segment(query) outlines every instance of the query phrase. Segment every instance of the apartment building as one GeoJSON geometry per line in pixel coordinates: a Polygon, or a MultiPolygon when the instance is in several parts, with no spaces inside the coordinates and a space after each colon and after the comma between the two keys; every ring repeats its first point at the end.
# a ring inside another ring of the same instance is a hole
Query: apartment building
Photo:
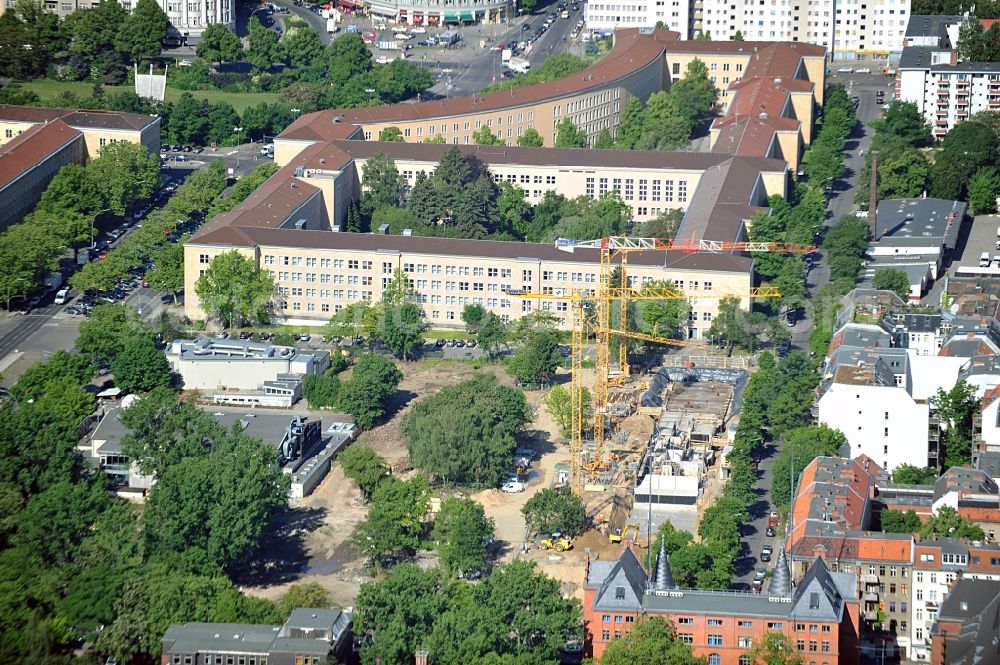
{"type": "Polygon", "coordinates": [[[858,288],[844,298],[834,324],[834,332],[817,392],[816,416],[819,422],[842,431],[850,443],[850,456],[866,455],[888,472],[903,463],[919,466],[937,466],[941,425],[928,400],[941,388],[948,389],[963,380],[974,386],[979,395],[1000,384],[1000,367],[996,364],[994,343],[985,334],[991,327],[988,320],[957,304],[955,309],[939,312],[940,319],[930,318],[922,312],[909,310],[895,294],[858,288]],[[914,445],[924,440],[927,445],[914,445]]]}
{"type": "Polygon", "coordinates": [[[981,665],[1000,661],[1000,641],[996,638],[1000,631],[1000,583],[992,580],[982,581],[961,579],[955,582],[952,592],[942,604],[931,633],[932,648],[930,661],[935,665],[981,665]]]}
{"type": "Polygon", "coordinates": [[[945,603],[957,581],[1000,581],[1000,545],[966,541],[947,538],[916,542],[914,556],[912,616],[911,625],[912,630],[910,660],[930,661],[932,652],[931,644],[933,628],[945,603]]]}
{"type": "Polygon", "coordinates": [[[796,42],[805,42],[825,47],[835,59],[883,60],[898,57],[902,49],[910,10],[910,0],[877,0],[873,2],[817,0],[794,2],[790,0],[771,0],[764,4],[742,0],[736,3],[719,0],[705,0],[694,19],[714,39],[727,40],[740,31],[744,39],[796,42]]]}
{"type": "Polygon", "coordinates": [[[44,125],[59,120],[83,136],[86,149],[86,156],[91,159],[98,157],[103,146],[120,141],[141,144],[153,153],[158,153],[160,142],[160,117],[141,114],[112,111],[64,109],[8,105],[0,105],[0,147],[9,142],[30,128],[44,125]]]}
{"type": "MultiPolygon", "coordinates": [[[[211,23],[223,23],[230,29],[235,28],[235,0],[156,0],[170,20],[171,31],[179,34],[198,35],[211,23]]],[[[42,0],[38,4],[45,10],[56,14],[62,19],[77,10],[91,9],[97,5],[100,0],[42,0]]],[[[0,0],[0,15],[14,8],[17,0],[0,0]]],[[[136,6],[137,0],[119,0],[119,4],[129,13],[136,6]]]]}
{"type": "MultiPolygon", "coordinates": [[[[484,95],[369,108],[331,110],[302,115],[275,139],[275,160],[280,166],[288,163],[303,148],[316,142],[358,138],[373,140],[387,127],[399,127],[405,142],[422,142],[425,138],[443,136],[449,144],[471,144],[473,133],[485,126],[510,146],[529,128],[537,129],[546,145],[553,145],[557,123],[568,117],[587,133],[592,142],[603,128],[615,135],[623,106],[631,96],[644,100],[652,93],[667,89],[672,81],[683,76],[689,63],[697,58],[707,65],[710,77],[720,90],[719,106],[725,114],[736,91],[729,86],[743,79],[769,78],[777,82],[784,96],[795,94],[791,105],[780,104],[788,118],[803,124],[803,144],[811,141],[814,106],[822,104],[825,79],[825,49],[806,43],[680,41],[676,31],[625,29],[616,31],[613,51],[583,72],[555,81],[484,95]]],[[[748,115],[781,115],[777,101],[774,109],[758,109],[748,115]]],[[[762,151],[755,156],[771,156],[762,151]]]]}
{"type": "Polygon", "coordinates": [[[588,30],[596,34],[603,34],[630,27],[641,28],[651,28],[661,23],[671,30],[679,33],[681,39],[693,39],[702,28],[700,22],[695,20],[695,16],[700,15],[702,0],[629,0],[625,3],[618,0],[600,0],[584,3],[584,19],[588,30]]]}
{"type": "MultiPolygon", "coordinates": [[[[662,548],[654,565],[648,572],[628,543],[617,561],[587,560],[584,593],[585,651],[597,660],[602,656],[608,643],[629,633],[641,617],[662,616],[674,625],[678,639],[690,645],[695,655],[705,659],[709,665],[745,665],[750,662],[747,653],[767,632],[779,632],[787,636],[800,656],[819,665],[849,664],[857,662],[858,610],[857,580],[853,575],[833,572],[820,559],[793,589],[785,568],[784,575],[776,571],[768,592],[760,594],[738,591],[712,591],[681,589],[674,583],[666,552],[662,548]]],[[[779,556],[779,568],[785,557],[779,556]]]]}
{"type": "Polygon", "coordinates": [[[405,24],[435,26],[450,24],[497,23],[516,15],[514,4],[511,0],[461,0],[457,2],[436,0],[372,0],[368,2],[356,2],[352,0],[339,0],[338,7],[352,11],[360,7],[367,7],[371,14],[405,24]]]}

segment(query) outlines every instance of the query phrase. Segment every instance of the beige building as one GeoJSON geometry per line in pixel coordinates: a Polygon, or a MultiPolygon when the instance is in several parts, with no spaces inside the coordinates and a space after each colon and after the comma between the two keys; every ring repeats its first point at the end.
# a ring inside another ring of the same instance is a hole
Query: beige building
{"type": "Polygon", "coordinates": [[[17,136],[0,147],[0,231],[19,221],[37,204],[49,183],[62,167],[71,163],[84,163],[86,156],[86,148],[82,134],[59,120],[47,124],[31,126],[17,136]]]}
{"type": "Polygon", "coordinates": [[[160,142],[160,120],[158,116],[112,111],[63,109],[8,105],[0,105],[0,146],[12,140],[29,128],[59,120],[83,135],[88,157],[92,159],[98,157],[102,147],[110,143],[125,141],[144,145],[152,153],[158,153],[160,142]]]}
{"type": "MultiPolygon", "coordinates": [[[[549,244],[428,238],[399,235],[342,233],[331,230],[342,222],[347,204],[360,196],[361,165],[380,149],[393,158],[403,178],[410,183],[418,171],[432,171],[448,145],[335,141],[309,147],[238,208],[215,219],[185,245],[186,314],[192,318],[204,318],[194,291],[195,282],[214,256],[235,248],[272,274],[278,290],[275,300],[278,314],[290,323],[320,325],[348,304],[361,300],[378,301],[398,267],[411,278],[427,320],[435,327],[461,327],[460,313],[466,304],[480,304],[508,321],[538,308],[554,311],[567,326],[568,302],[520,299],[508,294],[520,289],[542,294],[569,289],[595,289],[598,281],[599,251],[581,247],[570,253],[549,244]]],[[[765,206],[768,195],[786,195],[787,170],[784,161],[707,153],[627,152],[532,148],[460,146],[461,150],[482,160],[496,181],[505,180],[524,188],[533,203],[551,189],[567,196],[598,196],[615,188],[640,220],[658,211],[679,207],[688,210],[679,238],[733,241],[746,239],[745,222],[765,206]]],[[[733,254],[689,254],[662,251],[632,256],[629,269],[638,286],[656,280],[673,280],[690,295],[693,311],[687,335],[700,339],[716,312],[719,294],[744,294],[752,285],[752,260],[733,254]]]]}

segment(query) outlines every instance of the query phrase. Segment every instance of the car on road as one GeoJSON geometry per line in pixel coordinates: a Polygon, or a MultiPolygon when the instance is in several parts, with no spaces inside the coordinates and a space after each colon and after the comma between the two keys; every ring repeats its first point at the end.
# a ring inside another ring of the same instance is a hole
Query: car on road
{"type": "Polygon", "coordinates": [[[182,155],[175,155],[173,159],[174,159],[175,162],[185,162],[190,160],[186,157],[187,156],[182,155]]]}
{"type": "Polygon", "coordinates": [[[768,526],[765,533],[767,537],[775,537],[776,533],[775,528],[771,526],[768,526]]]}
{"type": "Polygon", "coordinates": [[[531,31],[531,25],[528,23],[526,23],[522,25],[521,29],[523,32],[527,32],[531,31]]]}
{"type": "Polygon", "coordinates": [[[852,67],[846,66],[848,67],[842,67],[837,70],[838,73],[847,74],[853,73],[853,71],[854,71],[852,67]]]}
{"type": "Polygon", "coordinates": [[[865,67],[857,69],[855,73],[860,74],[871,74],[871,69],[867,67],[865,67]]]}
{"type": "Polygon", "coordinates": [[[794,327],[800,318],[800,311],[796,308],[795,309],[791,309],[786,313],[787,327],[794,327]]]}
{"type": "Polygon", "coordinates": [[[783,357],[787,355],[790,350],[790,343],[786,341],[782,341],[778,346],[777,349],[779,356],[783,357]]]}
{"type": "Polygon", "coordinates": [[[413,27],[411,28],[410,29],[410,33],[415,34],[426,34],[427,30],[423,27],[413,27]]]}
{"type": "Polygon", "coordinates": [[[769,562],[772,556],[773,550],[772,546],[768,544],[763,546],[760,555],[760,561],[765,562],[769,562]]]}

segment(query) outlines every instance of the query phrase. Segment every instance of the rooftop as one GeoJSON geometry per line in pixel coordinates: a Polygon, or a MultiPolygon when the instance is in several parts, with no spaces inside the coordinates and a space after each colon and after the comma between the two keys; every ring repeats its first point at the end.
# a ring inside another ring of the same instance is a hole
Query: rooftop
{"type": "Polygon", "coordinates": [[[4,188],[37,166],[46,159],[65,146],[82,138],[82,134],[77,130],[70,127],[60,119],[49,123],[32,126],[7,143],[0,146],[0,189],[4,188]]]}
{"type": "Polygon", "coordinates": [[[11,105],[0,105],[0,121],[10,121],[41,124],[60,119],[70,126],[76,128],[139,131],[159,121],[158,117],[143,114],[100,110],[80,110],[11,105]]]}
{"type": "Polygon", "coordinates": [[[940,242],[944,247],[954,249],[962,221],[966,214],[966,203],[933,198],[913,199],[885,200],[879,202],[876,215],[877,237],[875,243],[894,245],[906,240],[913,240],[920,244],[930,241],[940,242]]]}
{"type": "Polygon", "coordinates": [[[949,665],[988,665],[1000,661],[1000,643],[997,638],[1000,633],[1000,581],[979,579],[959,579],[942,603],[938,615],[938,620],[931,629],[932,641],[944,640],[946,644],[942,649],[947,655],[945,662],[949,665]],[[947,624],[958,623],[959,627],[957,633],[950,625],[942,627],[942,623],[947,624]]]}
{"type": "Polygon", "coordinates": [[[950,25],[958,24],[964,21],[966,17],[961,15],[911,15],[906,28],[905,36],[908,38],[924,36],[947,37],[946,28],[950,25]]]}

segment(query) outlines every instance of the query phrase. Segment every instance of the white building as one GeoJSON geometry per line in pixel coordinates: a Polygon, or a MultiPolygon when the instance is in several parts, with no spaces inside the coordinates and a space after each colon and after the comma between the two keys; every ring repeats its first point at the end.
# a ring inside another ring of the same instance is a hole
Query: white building
{"type": "Polygon", "coordinates": [[[182,378],[184,390],[214,391],[213,398],[214,403],[252,406],[289,407],[301,397],[301,381],[310,374],[322,374],[330,366],[329,355],[326,351],[303,351],[296,348],[242,340],[201,337],[193,340],[175,340],[167,350],[167,357],[173,369],[182,378]]]}
{"type": "Polygon", "coordinates": [[[898,57],[903,48],[911,0],[805,0],[771,0],[765,4],[748,0],[704,0],[702,9],[702,0],[695,0],[692,20],[715,40],[730,39],[739,31],[745,40],[802,41],[826,47],[835,59],[885,60],[898,57]]]}
{"type": "MultiPolygon", "coordinates": [[[[170,20],[171,34],[194,36],[199,35],[209,24],[222,23],[231,29],[235,29],[235,0],[156,0],[170,20]]],[[[89,9],[99,5],[99,0],[45,0],[38,3],[43,10],[54,13],[63,18],[80,9],[89,9]]],[[[122,7],[130,13],[137,4],[137,0],[118,0],[122,7]]],[[[0,14],[14,7],[14,0],[0,0],[0,14]]]]}
{"type": "Polygon", "coordinates": [[[693,38],[701,27],[692,25],[695,7],[701,4],[701,0],[630,0],[626,3],[619,0],[599,0],[584,4],[584,17],[587,29],[597,33],[610,32],[620,28],[653,27],[660,21],[670,29],[680,33],[682,39],[693,38]]]}

